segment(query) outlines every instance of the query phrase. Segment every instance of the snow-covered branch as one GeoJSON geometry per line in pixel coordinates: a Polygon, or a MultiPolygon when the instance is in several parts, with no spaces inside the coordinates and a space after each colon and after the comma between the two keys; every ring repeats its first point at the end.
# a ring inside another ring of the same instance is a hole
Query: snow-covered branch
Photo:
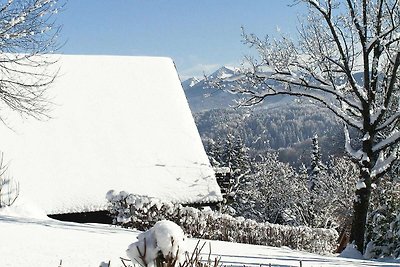
{"type": "MultiPolygon", "coordinates": [[[[379,35],[372,38],[371,39],[367,44],[366,46],[366,50],[369,54],[375,46],[383,39],[384,39],[390,35],[390,34],[399,29],[400,26],[398,25],[391,27],[384,32],[379,35]]],[[[396,39],[392,40],[391,40],[385,43],[385,45],[390,45],[392,41],[393,42],[396,42],[396,39]]]]}
{"type": "Polygon", "coordinates": [[[327,94],[332,96],[330,98],[336,99],[345,103],[349,106],[359,111],[363,110],[361,104],[356,102],[352,99],[345,96],[345,95],[341,92],[345,90],[346,84],[340,85],[328,85],[319,83],[315,83],[314,81],[307,79],[303,76],[301,76],[294,74],[288,74],[290,75],[279,73],[274,74],[270,74],[268,79],[301,87],[303,87],[304,92],[305,91],[313,90],[317,92],[320,91],[327,94]]]}
{"type": "Polygon", "coordinates": [[[354,150],[351,144],[351,140],[349,131],[347,126],[346,124],[344,128],[345,142],[345,147],[346,151],[350,156],[353,160],[359,161],[363,157],[363,153],[362,150],[354,150]]]}
{"type": "Polygon", "coordinates": [[[375,182],[377,178],[388,171],[397,158],[397,154],[395,150],[393,150],[391,154],[385,158],[383,151],[380,152],[378,159],[372,169],[371,173],[371,177],[372,177],[374,182],[375,182]]]}
{"type": "MultiPolygon", "coordinates": [[[[387,119],[381,124],[376,127],[376,130],[379,131],[385,130],[388,127],[392,125],[397,123],[399,121],[400,117],[400,111],[399,111],[395,113],[387,119]]],[[[379,118],[380,112],[377,115],[379,118]]],[[[373,125],[375,122],[376,121],[372,121],[373,125]]]]}
{"type": "Polygon", "coordinates": [[[394,130],[389,136],[378,143],[379,144],[374,145],[372,149],[374,153],[379,153],[383,150],[396,144],[400,141],[400,132],[396,130],[394,130]]]}

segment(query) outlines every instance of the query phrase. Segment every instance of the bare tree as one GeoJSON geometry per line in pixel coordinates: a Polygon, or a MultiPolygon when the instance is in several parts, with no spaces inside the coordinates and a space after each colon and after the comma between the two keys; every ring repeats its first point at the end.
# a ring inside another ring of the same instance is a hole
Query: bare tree
{"type": "Polygon", "coordinates": [[[56,62],[56,58],[45,56],[54,52],[58,48],[57,39],[60,29],[55,23],[54,16],[62,6],[57,0],[9,0],[0,2],[0,112],[0,120],[6,122],[7,116],[7,112],[17,112],[24,117],[30,116],[39,119],[48,116],[49,103],[49,99],[46,95],[46,91],[48,87],[53,81],[58,71],[48,69],[52,64],[56,62]]]}
{"type": "MultiPolygon", "coordinates": [[[[397,159],[400,132],[396,128],[400,118],[399,95],[400,31],[400,15],[399,0],[298,0],[294,3],[308,5],[309,15],[298,29],[298,37],[297,42],[286,36],[272,40],[268,38],[262,39],[252,34],[243,33],[244,42],[256,50],[258,57],[246,57],[246,62],[232,77],[228,78],[229,86],[224,88],[234,92],[248,95],[240,105],[254,105],[274,95],[288,95],[306,98],[331,110],[344,124],[344,131],[346,139],[346,150],[359,167],[360,173],[355,195],[350,242],[354,242],[360,251],[363,251],[367,215],[371,193],[375,187],[397,159]],[[354,128],[361,140],[349,133],[348,127],[354,128]]],[[[213,86],[222,87],[220,80],[214,80],[213,86]]]]}
{"type": "Polygon", "coordinates": [[[13,205],[16,200],[19,196],[19,183],[14,181],[9,175],[8,172],[8,167],[4,162],[4,156],[3,152],[0,152],[0,208],[13,205]]]}

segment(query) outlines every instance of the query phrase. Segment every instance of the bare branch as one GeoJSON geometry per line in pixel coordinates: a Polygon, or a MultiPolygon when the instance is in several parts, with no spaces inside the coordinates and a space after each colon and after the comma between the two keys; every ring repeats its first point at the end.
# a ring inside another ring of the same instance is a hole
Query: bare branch
{"type": "MultiPolygon", "coordinates": [[[[46,91],[57,75],[57,70],[49,68],[57,61],[54,57],[50,59],[46,57],[46,54],[51,54],[58,49],[57,38],[62,27],[55,25],[54,15],[64,6],[56,0],[49,1],[47,0],[14,0],[2,5],[0,9],[0,72],[1,76],[0,81],[0,108],[4,111],[8,110],[17,112],[24,116],[29,116],[39,119],[48,118],[49,107],[51,104],[46,95],[46,91]]],[[[4,122],[6,114],[0,114],[0,120],[4,122]]]]}

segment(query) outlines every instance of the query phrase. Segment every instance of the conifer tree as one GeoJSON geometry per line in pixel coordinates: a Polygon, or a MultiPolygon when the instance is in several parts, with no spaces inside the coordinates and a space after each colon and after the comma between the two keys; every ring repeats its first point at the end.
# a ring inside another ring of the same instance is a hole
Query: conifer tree
{"type": "Polygon", "coordinates": [[[312,139],[312,147],[311,164],[310,173],[308,183],[308,188],[310,192],[316,191],[317,190],[317,186],[320,173],[323,166],[321,159],[321,154],[320,147],[318,141],[318,136],[319,135],[315,134],[312,139]]]}

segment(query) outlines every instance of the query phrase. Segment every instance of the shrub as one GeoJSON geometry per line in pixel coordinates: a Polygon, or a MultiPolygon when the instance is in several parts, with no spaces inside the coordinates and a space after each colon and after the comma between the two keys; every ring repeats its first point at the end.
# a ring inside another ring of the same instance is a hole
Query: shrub
{"type": "Polygon", "coordinates": [[[134,195],[123,192],[117,194],[113,191],[107,192],[107,198],[110,203],[109,210],[113,217],[114,224],[129,228],[135,228],[142,231],[147,230],[158,221],[166,219],[172,221],[181,226],[185,233],[190,237],[202,238],[259,245],[280,246],[287,246],[293,249],[304,250],[316,253],[324,253],[333,251],[336,247],[337,231],[329,229],[313,228],[301,226],[296,227],[266,223],[259,223],[255,221],[241,217],[236,218],[232,216],[209,210],[201,210],[191,207],[185,207],[179,204],[169,203],[163,203],[159,199],[143,196],[134,195]]]}

